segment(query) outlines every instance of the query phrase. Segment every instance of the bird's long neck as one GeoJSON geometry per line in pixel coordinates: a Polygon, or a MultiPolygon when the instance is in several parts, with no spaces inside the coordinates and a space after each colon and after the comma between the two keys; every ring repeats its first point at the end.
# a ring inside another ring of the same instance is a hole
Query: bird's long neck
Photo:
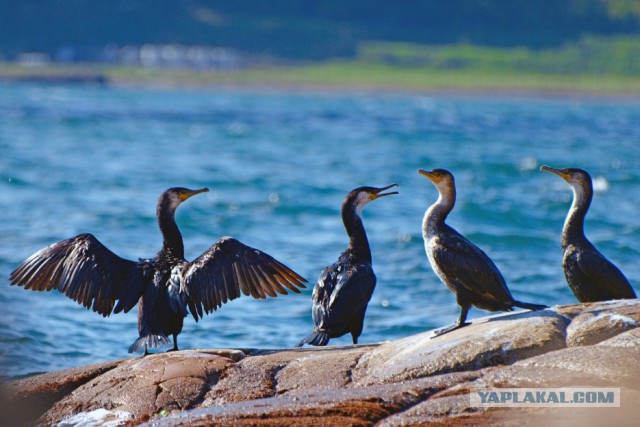
{"type": "Polygon", "coordinates": [[[168,202],[162,201],[158,204],[157,213],[157,218],[159,227],[163,237],[163,245],[159,255],[180,260],[184,259],[184,246],[182,236],[175,220],[175,208],[170,206],[168,202]]]}
{"type": "Polygon", "coordinates": [[[444,189],[438,187],[439,192],[439,196],[436,202],[427,209],[423,218],[422,231],[424,239],[435,234],[438,230],[442,228],[448,215],[454,207],[456,198],[456,192],[455,188],[448,187],[444,189]]]}
{"type": "Polygon", "coordinates": [[[345,228],[350,239],[349,246],[346,252],[351,253],[357,262],[366,263],[370,264],[372,261],[371,252],[367,236],[362,221],[360,210],[350,205],[342,207],[342,217],[345,228]]]}
{"type": "Polygon", "coordinates": [[[574,194],[573,201],[564,224],[562,238],[562,247],[566,248],[569,244],[584,240],[586,239],[584,232],[584,220],[592,199],[593,193],[591,186],[582,186],[575,184],[572,187],[574,194]]]}

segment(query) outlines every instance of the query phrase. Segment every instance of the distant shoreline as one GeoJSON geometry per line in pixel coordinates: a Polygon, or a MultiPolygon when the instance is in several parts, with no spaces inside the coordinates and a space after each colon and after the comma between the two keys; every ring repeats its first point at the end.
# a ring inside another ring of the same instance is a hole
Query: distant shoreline
{"type": "Polygon", "coordinates": [[[406,95],[439,96],[467,98],[528,98],[546,100],[602,100],[616,102],[630,102],[640,104],[640,92],[626,93],[597,91],[526,89],[520,89],[496,87],[460,88],[451,87],[447,88],[423,88],[410,90],[405,88],[372,86],[349,86],[342,87],[330,85],[302,84],[262,84],[258,83],[244,84],[237,83],[177,84],[167,83],[113,82],[108,86],[119,87],[139,87],[165,89],[173,89],[196,90],[201,89],[245,92],[249,91],[266,92],[284,92],[330,96],[337,95],[350,95],[383,96],[406,95]]]}
{"type": "MultiPolygon", "coordinates": [[[[322,77],[322,66],[254,69],[239,70],[230,72],[205,72],[186,70],[170,70],[95,66],[49,66],[37,68],[22,67],[0,63],[0,83],[86,84],[128,87],[189,88],[203,88],[232,90],[299,91],[318,93],[351,93],[408,94],[475,96],[533,97],[549,99],[581,98],[623,100],[640,100],[640,77],[616,76],[609,75],[601,76],[586,75],[574,76],[519,75],[508,72],[509,80],[503,79],[504,75],[483,75],[474,83],[474,73],[465,73],[458,81],[454,78],[441,79],[437,73],[427,72],[423,81],[402,81],[402,74],[405,70],[389,70],[386,82],[367,77],[366,70],[361,70],[359,81],[354,82],[353,75],[345,73],[343,81],[333,73],[330,77],[322,77]],[[567,80],[571,83],[563,87],[563,80],[567,80]],[[518,84],[517,78],[521,78],[522,83],[518,84]]],[[[452,73],[440,73],[445,77],[451,77],[452,73]]]]}

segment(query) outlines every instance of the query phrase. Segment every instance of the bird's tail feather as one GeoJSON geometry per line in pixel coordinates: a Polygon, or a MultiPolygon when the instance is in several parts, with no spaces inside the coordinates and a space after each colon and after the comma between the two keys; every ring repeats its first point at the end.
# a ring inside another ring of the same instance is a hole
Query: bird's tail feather
{"type": "Polygon", "coordinates": [[[328,331],[318,330],[314,330],[314,331],[298,343],[295,347],[301,347],[305,344],[308,344],[316,346],[325,346],[329,342],[330,338],[330,334],[328,331]]]}
{"type": "Polygon", "coordinates": [[[152,334],[139,337],[130,347],[128,351],[129,353],[140,352],[144,351],[148,348],[156,348],[162,346],[166,346],[172,344],[168,337],[163,334],[152,334]]]}
{"type": "Polygon", "coordinates": [[[530,303],[521,302],[521,301],[514,300],[513,305],[513,306],[526,309],[533,310],[540,310],[548,308],[548,307],[549,306],[530,303]]]}

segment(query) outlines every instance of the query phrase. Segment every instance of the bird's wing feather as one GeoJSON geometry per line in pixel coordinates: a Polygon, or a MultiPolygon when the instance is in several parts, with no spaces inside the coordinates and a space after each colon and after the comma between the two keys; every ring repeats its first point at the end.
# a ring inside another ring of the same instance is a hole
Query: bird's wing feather
{"type": "Polygon", "coordinates": [[[55,289],[87,308],[107,317],[111,313],[116,300],[127,298],[129,309],[136,303],[143,289],[144,283],[142,275],[135,262],[121,258],[112,252],[90,234],[81,234],[75,237],[53,244],[33,254],[12,272],[10,278],[11,284],[35,291],[48,291],[55,289]]]}
{"type": "Polygon", "coordinates": [[[330,328],[335,325],[344,325],[350,321],[353,315],[360,312],[362,308],[366,307],[371,297],[376,285],[376,277],[370,265],[364,264],[357,264],[336,275],[335,278],[335,285],[325,299],[322,308],[318,307],[319,311],[314,318],[314,323],[319,327],[330,328]],[[315,317],[319,317],[317,322],[315,317]]]}
{"type": "Polygon", "coordinates": [[[327,311],[331,295],[337,283],[337,276],[336,272],[337,264],[332,266],[326,267],[321,274],[313,290],[312,299],[312,320],[317,327],[322,327],[327,316],[327,311]]]}
{"type": "Polygon", "coordinates": [[[434,260],[444,275],[455,281],[470,293],[480,296],[489,300],[508,301],[513,299],[501,274],[491,259],[479,248],[457,232],[453,232],[438,241],[438,244],[432,253],[434,260]]]}
{"type": "Polygon", "coordinates": [[[576,262],[579,268],[589,280],[593,282],[598,289],[606,290],[607,294],[614,298],[636,298],[635,293],[627,279],[621,271],[601,254],[597,249],[587,249],[579,255],[575,257],[576,262]]]}
{"type": "Polygon", "coordinates": [[[196,321],[206,313],[207,314],[220,307],[226,302],[240,297],[241,293],[258,298],[275,297],[277,293],[287,294],[286,288],[296,293],[300,293],[299,288],[304,288],[305,279],[269,255],[261,251],[250,247],[230,237],[220,239],[194,261],[186,265],[183,271],[183,278],[182,283],[184,290],[188,296],[187,300],[191,313],[196,321]]]}

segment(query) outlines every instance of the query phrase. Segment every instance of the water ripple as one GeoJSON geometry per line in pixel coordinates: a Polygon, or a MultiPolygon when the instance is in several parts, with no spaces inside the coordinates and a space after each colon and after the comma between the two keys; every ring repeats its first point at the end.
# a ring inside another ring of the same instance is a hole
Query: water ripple
{"type": "MultiPolygon", "coordinates": [[[[0,273],[5,279],[17,264],[42,246],[88,231],[119,255],[131,259],[153,256],[162,243],[154,218],[157,196],[169,186],[210,187],[211,192],[185,203],[176,216],[184,236],[187,256],[193,259],[222,235],[232,235],[277,257],[313,282],[348,244],[339,214],[343,196],[355,186],[400,184],[400,195],[372,203],[363,212],[379,282],[368,310],[361,342],[386,341],[453,322],[459,313],[453,296],[429,269],[419,229],[424,211],[438,197],[434,186],[415,173],[418,168],[446,167],[456,174],[459,201],[448,221],[493,256],[517,298],[547,304],[574,303],[561,271],[560,231],[571,200],[571,189],[556,177],[538,172],[539,164],[588,168],[599,184],[586,224],[588,235],[628,276],[637,290],[639,283],[640,226],[636,215],[640,193],[640,108],[635,104],[582,100],[569,102],[538,99],[470,98],[449,96],[345,94],[326,95],[249,91],[197,91],[69,86],[0,85],[0,193],[0,273]]],[[[1,376],[15,376],[128,357],[127,348],[137,335],[135,312],[104,319],[56,293],[35,293],[9,286],[6,279],[0,290],[3,317],[0,321],[1,376]]],[[[197,323],[188,318],[180,339],[181,348],[224,347],[290,347],[311,329],[310,288],[301,294],[262,301],[240,298],[197,323]]],[[[350,337],[342,337],[334,344],[348,344],[350,337]]],[[[487,314],[474,308],[469,317],[487,314]]]]}

